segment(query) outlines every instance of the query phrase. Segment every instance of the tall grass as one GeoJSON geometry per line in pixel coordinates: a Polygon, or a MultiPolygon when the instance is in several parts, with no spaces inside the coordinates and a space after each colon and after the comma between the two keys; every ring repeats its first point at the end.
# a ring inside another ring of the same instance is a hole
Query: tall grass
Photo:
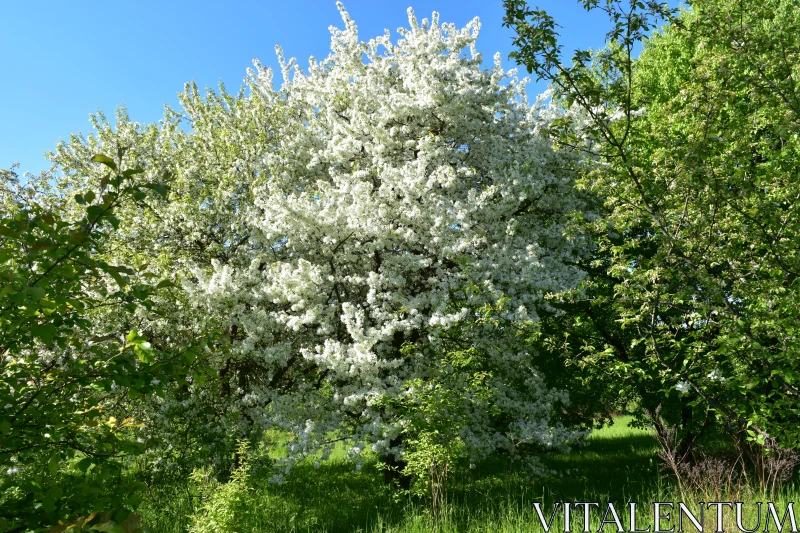
{"type": "MultiPolygon", "coordinates": [[[[276,532],[361,532],[365,533],[478,532],[508,533],[541,532],[542,528],[532,503],[541,502],[545,516],[549,518],[554,502],[600,502],[602,512],[592,511],[591,531],[597,531],[607,502],[614,503],[626,530],[628,501],[639,502],[638,528],[653,526],[651,501],[675,502],[684,501],[676,484],[663,474],[657,454],[659,447],[652,433],[629,427],[630,417],[620,417],[614,425],[594,432],[583,446],[568,454],[554,454],[543,457],[546,467],[556,473],[546,477],[533,477],[504,460],[489,461],[470,469],[452,482],[445,512],[433,516],[423,500],[400,497],[385,486],[382,474],[373,461],[358,472],[337,453],[316,467],[313,461],[302,462],[280,485],[267,482],[267,475],[245,475],[226,484],[219,484],[196,475],[194,483],[181,486],[153,487],[141,513],[143,521],[156,533],[205,532],[223,533],[276,532]]],[[[796,500],[798,486],[789,485],[773,500],[749,487],[739,487],[740,492],[723,501],[774,501],[785,509],[786,502],[796,500]]],[[[583,531],[583,512],[574,512],[572,531],[583,531]]],[[[745,506],[745,522],[749,528],[755,519],[751,505],[745,506]]],[[[701,495],[688,495],[686,503],[696,511],[701,495]]],[[[552,531],[563,531],[563,517],[556,513],[552,531]]],[[[706,531],[714,531],[713,512],[706,511],[706,531]]],[[[616,532],[614,525],[605,525],[605,532],[616,532]]]]}

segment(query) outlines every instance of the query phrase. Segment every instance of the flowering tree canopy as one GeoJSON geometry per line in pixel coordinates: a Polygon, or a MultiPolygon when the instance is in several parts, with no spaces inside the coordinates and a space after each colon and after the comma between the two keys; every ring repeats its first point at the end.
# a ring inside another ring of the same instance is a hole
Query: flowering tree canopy
{"type": "MultiPolygon", "coordinates": [[[[355,24],[340,4],[345,29],[332,29],[331,54],[321,62],[312,58],[307,72],[281,57],[284,87],[273,89],[269,68],[251,72],[248,95],[199,98],[193,88],[182,97],[193,130],[187,133],[174,125],[180,115],[171,111],[162,126],[144,132],[125,122],[114,133],[104,122],[97,137],[62,146],[54,159],[68,170],[82,151],[104,143],[134,144],[130,151],[169,167],[175,176],[169,199],[157,206],[158,217],[140,219],[127,246],[157,246],[162,268],[172,271],[190,291],[178,324],[224,328],[231,343],[217,354],[217,394],[208,395],[209,384],[192,384],[184,405],[230,400],[242,425],[290,429],[295,436],[288,461],[315,450],[329,448],[332,435],[351,438],[355,457],[368,445],[384,456],[403,452],[403,436],[413,424],[414,403],[442,383],[462,394],[448,404],[456,413],[454,435],[478,456],[526,442],[549,446],[562,444],[573,433],[549,420],[555,407],[568,403],[567,394],[549,387],[519,332],[551,311],[546,296],[576,287],[583,275],[575,264],[586,248],[585,240],[571,228],[585,205],[572,183],[580,159],[573,151],[555,151],[541,130],[550,123],[549,109],[527,104],[523,83],[501,68],[499,54],[492,69],[483,69],[475,45],[480,23],[475,19],[462,29],[439,23],[437,15],[419,22],[409,9],[409,27],[392,43],[389,33],[366,42],[359,41],[355,24]],[[197,250],[186,246],[186,234],[197,235],[197,250]]],[[[152,330],[166,336],[174,325],[169,317],[153,319],[152,330]]],[[[219,421],[202,420],[209,428],[219,421]]]]}

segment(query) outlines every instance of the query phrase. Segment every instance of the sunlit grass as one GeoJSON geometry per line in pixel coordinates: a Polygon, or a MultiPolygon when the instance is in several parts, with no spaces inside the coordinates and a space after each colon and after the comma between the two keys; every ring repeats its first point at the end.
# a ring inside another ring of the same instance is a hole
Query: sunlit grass
{"type": "MultiPolygon", "coordinates": [[[[657,444],[651,432],[629,427],[630,417],[619,417],[612,426],[595,431],[584,444],[568,454],[551,454],[543,457],[543,464],[557,473],[549,476],[533,476],[506,460],[487,461],[472,470],[464,469],[453,479],[446,511],[434,520],[424,500],[400,496],[387,488],[374,461],[367,463],[359,473],[344,458],[344,445],[317,467],[310,460],[298,465],[281,485],[266,482],[266,476],[252,476],[246,506],[237,512],[231,532],[313,532],[414,533],[427,531],[514,533],[542,531],[532,505],[533,501],[541,501],[549,514],[554,501],[614,503],[618,510],[626,509],[628,501],[637,501],[647,510],[652,501],[680,501],[676,487],[661,474],[657,457],[657,444]]],[[[189,530],[191,511],[197,509],[198,501],[189,502],[192,488],[156,487],[141,515],[154,532],[175,533],[189,530]]],[[[652,517],[645,512],[638,526],[647,528],[652,517]]],[[[556,514],[555,531],[563,531],[563,523],[556,514]]],[[[601,517],[594,516],[592,531],[597,531],[601,517]]],[[[280,448],[280,436],[272,436],[275,447],[280,448]]],[[[576,523],[573,531],[582,530],[582,523],[576,523]]],[[[798,493],[793,487],[786,493],[793,496],[798,493]]]]}

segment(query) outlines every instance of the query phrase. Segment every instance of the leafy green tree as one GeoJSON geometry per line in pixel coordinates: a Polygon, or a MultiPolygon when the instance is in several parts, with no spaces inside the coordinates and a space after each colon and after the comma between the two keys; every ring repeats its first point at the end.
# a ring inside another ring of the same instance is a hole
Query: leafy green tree
{"type": "Polygon", "coordinates": [[[614,371],[651,410],[663,402],[668,419],[681,426],[683,455],[689,453],[696,438],[719,418],[732,425],[737,433],[760,443],[796,447],[800,441],[800,372],[797,315],[800,265],[797,164],[800,159],[800,93],[797,86],[800,51],[800,11],[793,0],[712,0],[690,2],[691,10],[679,14],[656,2],[582,2],[587,9],[601,9],[609,15],[612,29],[607,36],[607,47],[599,52],[577,51],[570,66],[562,58],[554,20],[542,10],[529,8],[522,0],[505,0],[506,24],[516,31],[514,59],[550,83],[566,113],[552,132],[562,145],[578,145],[593,154],[599,165],[584,177],[582,185],[605,200],[604,217],[592,224],[597,248],[584,289],[559,303],[571,317],[554,325],[550,341],[557,337],[571,360],[597,365],[600,372],[614,371]],[[648,38],[658,21],[670,23],[648,38]],[[633,57],[640,42],[645,46],[638,60],[633,57]]]}
{"type": "Polygon", "coordinates": [[[66,198],[55,196],[45,175],[22,186],[13,171],[4,171],[0,195],[0,410],[0,531],[40,531],[60,525],[60,532],[73,520],[76,529],[125,524],[129,531],[135,529],[135,518],[130,515],[140,496],[141,484],[128,482],[122,471],[128,459],[144,451],[147,444],[140,436],[141,423],[132,415],[135,398],[150,395],[163,395],[166,384],[183,380],[197,353],[186,343],[182,349],[156,350],[138,330],[98,332],[92,323],[92,310],[108,306],[125,315],[152,306],[152,296],[169,283],[130,283],[131,268],[102,259],[110,234],[121,229],[116,213],[125,202],[144,203],[150,194],[163,195],[167,189],[159,183],[131,184],[132,178],[142,170],[120,170],[122,151],[116,161],[99,154],[91,160],[107,167],[98,192],[66,198]],[[78,216],[67,218],[65,206],[72,204],[78,216]]]}
{"type": "MultiPolygon", "coordinates": [[[[60,143],[50,157],[60,170],[56,187],[65,195],[96,193],[101,186],[103,171],[87,163],[92,154],[126,148],[126,157],[136,166],[151,168],[133,177],[133,183],[145,183],[158,178],[154,169],[170,169],[169,195],[151,198],[145,210],[131,204],[122,205],[117,215],[124,223],[124,230],[110,234],[106,253],[131,266],[147,265],[146,271],[182,287],[197,284],[198,276],[207,274],[214,264],[247,269],[256,254],[270,251],[251,240],[253,230],[245,220],[255,210],[253,190],[263,179],[262,158],[278,146],[276,131],[285,120],[282,103],[271,94],[271,72],[257,64],[239,94],[228,93],[223,85],[204,94],[192,83],[179,96],[180,108],[168,109],[159,124],[140,124],[131,120],[124,108],[117,111],[114,123],[101,114],[90,117],[95,131],[85,137],[74,134],[68,142],[60,143]]],[[[234,468],[238,439],[259,439],[252,428],[263,416],[263,409],[241,402],[249,386],[258,383],[260,366],[231,354],[230,346],[244,340],[242,325],[224,324],[206,301],[189,298],[189,293],[172,289],[153,296],[151,309],[141,307],[133,314],[118,314],[107,308],[97,310],[95,327],[124,329],[145,328],[152,346],[168,346],[177,338],[224,330],[205,359],[212,371],[194,373],[188,384],[173,383],[165,396],[139,406],[148,436],[157,440],[137,462],[137,469],[148,482],[185,481],[194,468],[212,465],[215,473],[224,477],[234,468]]],[[[292,374],[278,373],[272,382],[273,387],[291,387],[292,374]]]]}

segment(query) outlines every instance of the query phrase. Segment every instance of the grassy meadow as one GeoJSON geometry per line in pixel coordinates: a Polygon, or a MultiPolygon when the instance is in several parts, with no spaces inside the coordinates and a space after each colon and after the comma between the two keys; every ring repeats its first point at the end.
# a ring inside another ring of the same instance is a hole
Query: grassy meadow
{"type": "MultiPolygon", "coordinates": [[[[790,483],[773,499],[755,489],[739,486],[717,494],[692,493],[683,499],[674,478],[663,473],[657,440],[650,432],[630,427],[631,417],[616,418],[614,425],[595,431],[582,446],[567,454],[546,455],[543,459],[546,468],[556,473],[545,476],[533,476],[508,461],[488,462],[459,470],[460,474],[449,479],[444,508],[434,513],[426,499],[400,496],[387,487],[375,462],[369,462],[358,472],[344,458],[344,450],[316,466],[310,460],[296,467],[282,484],[268,483],[269,471],[251,470],[250,474],[222,484],[194,477],[193,482],[169,487],[152,487],[141,513],[143,522],[157,533],[202,532],[318,532],[411,533],[432,531],[517,533],[543,531],[531,502],[543,502],[544,517],[549,518],[554,501],[600,502],[602,512],[592,511],[592,530],[597,531],[606,503],[613,502],[627,530],[627,501],[640,502],[637,526],[646,528],[652,524],[652,502],[705,501],[722,496],[724,501],[796,501],[797,486],[790,483]]],[[[582,531],[582,512],[573,512],[573,531],[582,531]]],[[[560,512],[555,515],[554,531],[564,531],[560,512]]],[[[713,512],[707,511],[706,530],[712,531],[713,512]]],[[[606,525],[604,531],[615,531],[614,525],[606,525]]],[[[711,493],[720,488],[709,487],[711,493]]]]}

